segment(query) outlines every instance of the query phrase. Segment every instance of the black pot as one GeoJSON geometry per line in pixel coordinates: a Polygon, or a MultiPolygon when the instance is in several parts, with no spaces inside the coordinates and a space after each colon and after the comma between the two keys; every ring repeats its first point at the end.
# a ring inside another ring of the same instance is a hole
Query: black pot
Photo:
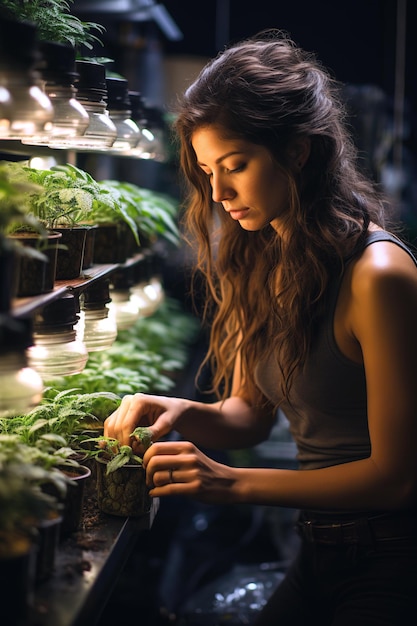
{"type": "Polygon", "coordinates": [[[0,313],[10,311],[13,298],[16,297],[17,291],[17,285],[19,272],[17,255],[13,246],[7,244],[5,239],[0,238],[0,313]]]}
{"type": "Polygon", "coordinates": [[[60,245],[65,247],[59,248],[57,258],[56,280],[67,280],[79,278],[81,276],[83,264],[86,238],[89,226],[62,227],[60,226],[54,229],[62,234],[60,245]]]}
{"type": "Polygon", "coordinates": [[[35,249],[43,255],[43,258],[29,256],[23,249],[17,256],[17,263],[18,271],[16,297],[28,297],[51,292],[53,290],[56,276],[58,245],[62,237],[61,233],[57,232],[49,232],[45,240],[37,233],[28,232],[26,233],[17,233],[9,237],[25,248],[35,249]]]}
{"type": "Polygon", "coordinates": [[[2,538],[0,532],[0,543],[6,541],[9,554],[5,555],[0,554],[0,585],[2,601],[2,614],[7,616],[7,626],[25,626],[28,622],[29,615],[33,605],[35,575],[36,553],[32,538],[22,535],[9,536],[2,538]],[[13,546],[17,547],[13,551],[13,546]]]}

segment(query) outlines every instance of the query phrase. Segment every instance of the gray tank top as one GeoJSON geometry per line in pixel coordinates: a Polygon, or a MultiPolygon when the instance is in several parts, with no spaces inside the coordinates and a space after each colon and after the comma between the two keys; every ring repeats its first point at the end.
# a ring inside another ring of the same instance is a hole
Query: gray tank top
{"type": "MultiPolygon", "coordinates": [[[[344,463],[368,457],[370,453],[370,442],[367,421],[367,404],[364,365],[355,363],[343,355],[339,349],[334,338],[333,325],[334,316],[341,280],[330,286],[329,297],[329,304],[313,338],[312,345],[303,369],[294,380],[291,390],[291,405],[285,400],[280,407],[289,421],[291,433],[297,445],[299,462],[302,469],[311,469],[344,463]]],[[[257,385],[272,402],[277,403],[281,401],[278,383],[279,373],[272,357],[268,360],[259,364],[255,373],[257,385]]],[[[378,231],[369,235],[364,248],[377,241],[390,241],[398,245],[408,252],[417,266],[417,260],[403,242],[389,233],[378,231]]]]}

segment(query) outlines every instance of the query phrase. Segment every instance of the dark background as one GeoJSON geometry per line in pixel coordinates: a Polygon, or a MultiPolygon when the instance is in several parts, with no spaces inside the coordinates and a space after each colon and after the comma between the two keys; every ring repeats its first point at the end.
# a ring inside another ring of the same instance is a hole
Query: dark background
{"type": "MultiPolygon", "coordinates": [[[[183,35],[181,40],[170,40],[157,25],[138,21],[131,25],[139,36],[143,32],[145,39],[153,29],[165,55],[181,55],[211,57],[229,43],[254,34],[266,28],[278,28],[287,31],[298,44],[315,53],[340,81],[357,84],[375,84],[390,95],[394,94],[396,77],[399,69],[405,73],[405,90],[407,97],[415,105],[417,98],[417,47],[415,34],[417,26],[416,0],[267,0],[165,0],[159,3],[164,7],[183,35]],[[397,37],[398,13],[406,16],[406,32],[397,37]],[[397,55],[397,44],[404,47],[405,59],[401,60],[397,55]]],[[[74,0],[70,10],[82,19],[95,21],[106,26],[108,30],[107,42],[112,53],[112,34],[120,24],[131,19],[129,9],[123,12],[122,8],[158,3],[147,0],[74,0]],[[92,6],[96,7],[94,11],[88,9],[92,6]]]]}
{"type": "Polygon", "coordinates": [[[287,31],[298,44],[307,49],[315,52],[342,82],[362,84],[376,84],[389,94],[394,94],[397,36],[397,10],[406,11],[406,36],[400,40],[406,47],[405,70],[407,95],[414,100],[417,86],[416,7],[414,0],[403,1],[391,0],[303,0],[281,1],[255,0],[251,2],[239,0],[211,0],[204,2],[193,0],[165,0],[164,5],[184,35],[181,41],[174,42],[166,41],[164,45],[166,53],[212,56],[228,42],[252,35],[265,28],[279,28],[287,31]]]}

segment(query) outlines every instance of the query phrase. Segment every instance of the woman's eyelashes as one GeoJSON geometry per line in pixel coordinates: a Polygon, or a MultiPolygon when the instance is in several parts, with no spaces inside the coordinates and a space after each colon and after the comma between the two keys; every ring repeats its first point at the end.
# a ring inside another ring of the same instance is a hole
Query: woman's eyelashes
{"type": "MultiPolygon", "coordinates": [[[[242,164],[234,168],[224,168],[224,173],[227,174],[231,174],[238,173],[242,171],[246,168],[246,164],[242,164]]],[[[213,172],[208,172],[204,170],[202,170],[205,175],[209,178],[213,178],[213,172]]]]}
{"type": "Polygon", "coordinates": [[[240,165],[236,167],[231,169],[227,168],[225,168],[225,172],[228,174],[232,174],[240,172],[244,170],[246,166],[246,164],[240,164],[240,165]]]}

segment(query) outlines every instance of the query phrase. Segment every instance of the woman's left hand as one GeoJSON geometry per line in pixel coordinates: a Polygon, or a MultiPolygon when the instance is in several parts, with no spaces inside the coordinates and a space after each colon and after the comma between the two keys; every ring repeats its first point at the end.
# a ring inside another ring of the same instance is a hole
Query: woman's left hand
{"type": "Polygon", "coordinates": [[[231,490],[235,481],[234,475],[235,469],[217,462],[207,456],[193,444],[187,441],[168,442],[157,442],[151,445],[144,455],[143,462],[146,473],[146,480],[152,497],[167,496],[189,496],[207,503],[231,503],[231,490]]]}

